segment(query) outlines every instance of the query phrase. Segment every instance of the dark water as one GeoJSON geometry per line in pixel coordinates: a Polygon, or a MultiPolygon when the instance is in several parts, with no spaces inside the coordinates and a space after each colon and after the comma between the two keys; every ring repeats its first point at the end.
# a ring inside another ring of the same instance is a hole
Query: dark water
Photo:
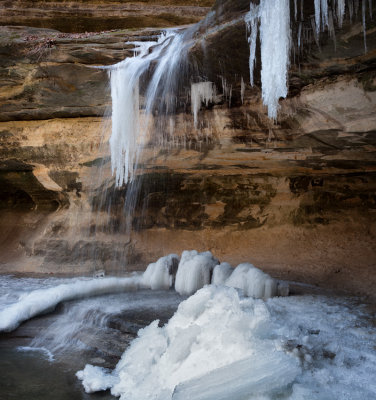
{"type": "Polygon", "coordinates": [[[110,399],[114,399],[109,392],[90,395],[85,393],[81,384],[75,376],[75,371],[64,365],[55,362],[51,363],[41,352],[33,351],[20,351],[16,348],[6,347],[0,348],[0,400],[62,400],[101,399],[105,400],[110,399]]]}

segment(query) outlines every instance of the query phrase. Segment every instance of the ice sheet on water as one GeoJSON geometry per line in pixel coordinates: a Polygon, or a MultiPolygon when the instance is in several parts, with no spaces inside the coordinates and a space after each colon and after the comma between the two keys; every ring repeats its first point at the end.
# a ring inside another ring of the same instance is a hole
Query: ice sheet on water
{"type": "Polygon", "coordinates": [[[170,255],[160,258],[157,262],[149,264],[146,270],[143,274],[141,283],[143,287],[147,288],[151,288],[153,290],[168,290],[173,286],[179,262],[180,259],[178,255],[174,254],[170,254],[170,255]]]}
{"type": "Polygon", "coordinates": [[[8,332],[17,328],[22,322],[31,318],[39,314],[47,312],[55,308],[60,302],[81,298],[87,296],[92,296],[123,291],[137,290],[140,282],[140,277],[135,276],[124,278],[109,278],[86,280],[78,280],[74,282],[63,284],[45,289],[39,289],[24,293],[17,301],[6,308],[0,311],[0,331],[4,331],[8,332]]]}
{"type": "Polygon", "coordinates": [[[213,269],[220,262],[209,252],[198,253],[195,249],[191,251],[183,251],[176,276],[175,289],[180,295],[191,295],[204,286],[211,283],[211,277],[213,269]]]}
{"type": "MultiPolygon", "coordinates": [[[[282,367],[279,375],[290,376],[286,381],[291,381],[298,373],[296,356],[285,353],[281,348],[281,343],[270,335],[272,329],[270,315],[264,302],[250,298],[241,300],[236,289],[225,287],[207,286],[180,304],[176,313],[164,327],[158,327],[158,320],[141,330],[138,337],[125,352],[110,377],[115,384],[111,385],[111,393],[127,400],[171,399],[175,386],[188,380],[200,377],[210,372],[248,358],[243,364],[237,364],[239,373],[251,372],[252,366],[248,361],[252,358],[255,365],[263,368],[262,372],[268,376],[267,370],[273,371],[273,365],[282,367]],[[263,361],[259,359],[262,353],[263,361]]],[[[91,374],[92,366],[86,366],[84,370],[79,372],[78,376],[89,389],[98,384],[98,370],[91,374]]],[[[266,392],[270,390],[269,380],[257,375],[253,382],[258,392],[266,392]]],[[[99,384],[108,387],[109,375],[103,372],[103,380],[99,384]]],[[[280,378],[276,386],[283,387],[287,382],[280,378]]],[[[214,381],[218,375],[214,372],[214,381]]]]}

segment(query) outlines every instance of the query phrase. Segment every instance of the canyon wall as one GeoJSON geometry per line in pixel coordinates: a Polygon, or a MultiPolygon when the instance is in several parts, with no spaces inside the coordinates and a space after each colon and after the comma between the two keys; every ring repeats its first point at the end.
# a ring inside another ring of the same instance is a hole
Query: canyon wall
{"type": "Polygon", "coordinates": [[[124,201],[127,187],[117,189],[111,173],[108,145],[110,130],[109,112],[110,102],[107,71],[93,67],[113,64],[132,55],[132,40],[145,40],[159,34],[155,28],[87,33],[64,33],[48,28],[0,26],[0,160],[1,272],[21,272],[90,274],[99,269],[109,272],[146,268],[147,263],[162,255],[187,249],[210,250],[220,259],[234,264],[248,260],[277,277],[372,296],[376,278],[376,227],[375,223],[376,175],[375,165],[376,103],[376,25],[367,13],[367,51],[364,50],[362,25],[358,15],[335,30],[335,41],[325,32],[318,44],[309,30],[313,13],[312,2],[306,2],[303,18],[306,38],[298,49],[296,38],[298,24],[292,16],[293,55],[289,73],[289,96],[283,100],[277,121],[270,121],[261,100],[260,83],[260,56],[256,54],[255,87],[249,85],[249,48],[243,16],[248,11],[249,1],[216,1],[214,9],[197,29],[196,41],[189,54],[192,74],[186,82],[208,80],[217,86],[217,96],[198,113],[198,128],[194,126],[189,99],[177,110],[172,137],[161,145],[154,136],[146,140],[135,185],[138,189],[131,220],[125,221],[124,201]]]}

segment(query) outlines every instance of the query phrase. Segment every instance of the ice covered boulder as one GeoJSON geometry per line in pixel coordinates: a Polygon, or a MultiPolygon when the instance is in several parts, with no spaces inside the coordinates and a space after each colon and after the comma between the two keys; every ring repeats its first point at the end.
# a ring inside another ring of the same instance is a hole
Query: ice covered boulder
{"type": "Polygon", "coordinates": [[[217,285],[224,285],[226,281],[229,277],[233,271],[233,269],[229,263],[225,262],[222,263],[214,267],[212,278],[212,284],[217,285]]]}
{"type": "MultiPolygon", "coordinates": [[[[279,294],[278,291],[278,282],[267,274],[249,263],[243,263],[237,266],[225,283],[226,286],[228,286],[241,289],[246,296],[256,298],[265,299],[273,297],[279,294]]],[[[287,290],[281,290],[281,294],[285,292],[287,290]]]]}
{"type": "Polygon", "coordinates": [[[167,290],[173,286],[177,270],[179,263],[179,256],[175,254],[170,254],[170,255],[160,258],[157,262],[149,264],[147,268],[142,277],[142,286],[154,290],[167,290]]]}
{"type": "Polygon", "coordinates": [[[268,393],[272,390],[277,392],[291,382],[300,370],[298,359],[292,354],[283,351],[283,340],[276,337],[268,308],[264,302],[250,298],[240,298],[238,292],[232,288],[221,286],[208,285],[181,303],[176,312],[166,325],[159,327],[157,320],[140,330],[137,337],[126,350],[114,371],[110,374],[104,370],[87,365],[77,376],[81,379],[86,390],[91,391],[95,388],[110,388],[112,394],[126,400],[142,400],[201,399],[200,392],[204,395],[203,399],[249,399],[249,393],[268,393]],[[223,397],[222,390],[227,397],[223,397]]]}
{"type": "Polygon", "coordinates": [[[209,251],[201,253],[199,253],[195,250],[190,251],[183,251],[176,276],[175,289],[180,295],[191,295],[204,286],[211,283],[211,277],[213,269],[219,262],[209,251]]]}

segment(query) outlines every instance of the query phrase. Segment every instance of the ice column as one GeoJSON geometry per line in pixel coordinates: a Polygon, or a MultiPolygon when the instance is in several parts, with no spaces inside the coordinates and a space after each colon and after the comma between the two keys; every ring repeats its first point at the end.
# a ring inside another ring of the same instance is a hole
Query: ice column
{"type": "Polygon", "coordinates": [[[265,0],[261,3],[260,14],[260,28],[262,68],[261,72],[262,94],[263,103],[268,107],[268,116],[272,119],[277,119],[278,103],[280,97],[286,98],[288,91],[287,82],[289,61],[290,39],[290,11],[289,0],[265,0]]]}
{"type": "Polygon", "coordinates": [[[198,83],[191,84],[191,103],[192,113],[194,117],[194,125],[196,129],[198,125],[198,113],[200,109],[202,102],[208,105],[209,101],[213,101],[215,94],[215,88],[213,82],[202,82],[198,83]]]}

